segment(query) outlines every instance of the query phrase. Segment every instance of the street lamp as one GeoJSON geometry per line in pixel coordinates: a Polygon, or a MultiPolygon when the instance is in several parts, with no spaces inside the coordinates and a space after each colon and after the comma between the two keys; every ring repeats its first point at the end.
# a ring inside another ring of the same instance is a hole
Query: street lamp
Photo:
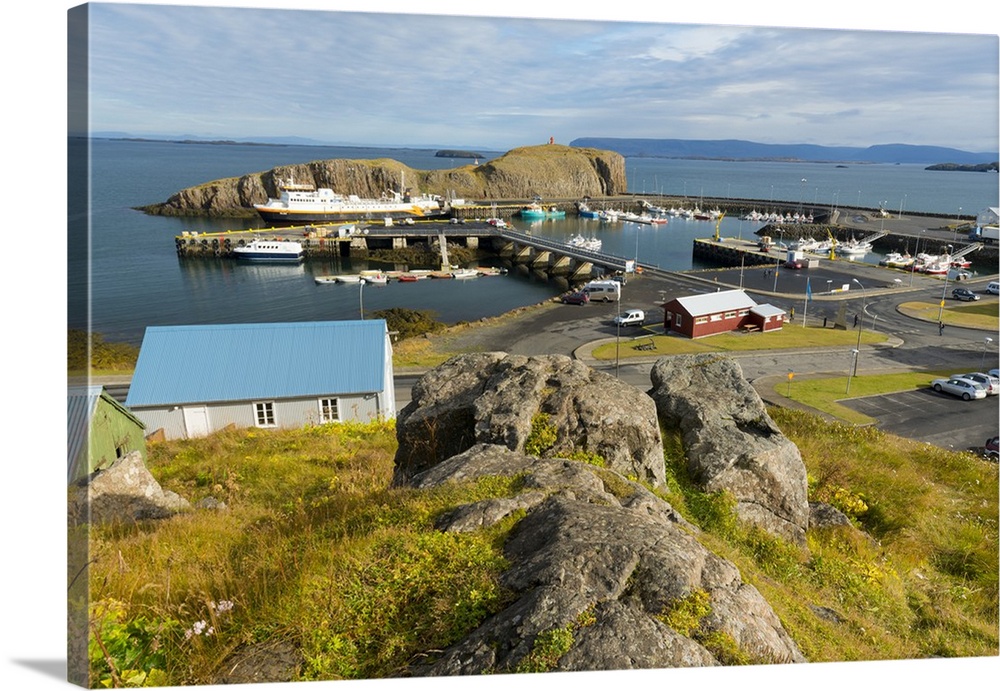
{"type": "MultiPolygon", "coordinates": [[[[851,351],[853,359],[853,369],[856,371],[859,349],[852,349],[851,351]]],[[[847,385],[846,389],[845,394],[849,394],[852,375],[852,368],[849,367],[848,374],[847,385]]]]}
{"type": "MultiPolygon", "coordinates": [[[[939,309],[939,325],[943,324],[943,311],[945,303],[945,298],[950,270],[945,272],[945,276],[941,299],[939,309]]],[[[950,261],[950,256],[953,249],[953,245],[947,245],[948,255],[949,263],[950,261]]]]}
{"type": "Polygon", "coordinates": [[[363,295],[363,289],[366,281],[363,277],[359,282],[359,296],[360,312],[360,316],[361,320],[364,320],[363,295]]]}
{"type": "Polygon", "coordinates": [[[863,328],[864,318],[866,311],[866,291],[862,283],[857,278],[853,278],[853,282],[858,284],[861,288],[863,293],[862,316],[858,323],[858,333],[857,346],[855,351],[854,366],[854,373],[857,374],[857,369],[861,344],[861,337],[863,328]]]}
{"type": "Polygon", "coordinates": [[[985,361],[986,351],[990,343],[992,343],[993,339],[987,336],[984,340],[984,346],[983,350],[980,370],[985,370],[985,361]]]}

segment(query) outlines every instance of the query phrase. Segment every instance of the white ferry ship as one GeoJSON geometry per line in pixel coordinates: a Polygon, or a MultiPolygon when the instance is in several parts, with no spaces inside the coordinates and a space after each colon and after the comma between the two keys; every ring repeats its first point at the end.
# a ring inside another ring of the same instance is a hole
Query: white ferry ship
{"type": "Polygon", "coordinates": [[[267,203],[254,205],[255,209],[265,222],[284,225],[327,223],[345,220],[372,218],[405,218],[442,216],[447,212],[439,197],[430,195],[412,196],[395,192],[378,199],[367,199],[352,195],[341,195],[328,188],[316,188],[312,185],[281,182],[279,186],[280,198],[270,198],[267,203]]]}
{"type": "Polygon", "coordinates": [[[300,262],[303,258],[303,248],[301,243],[293,241],[279,241],[256,239],[248,244],[234,249],[232,254],[239,259],[261,262],[300,262]]]}

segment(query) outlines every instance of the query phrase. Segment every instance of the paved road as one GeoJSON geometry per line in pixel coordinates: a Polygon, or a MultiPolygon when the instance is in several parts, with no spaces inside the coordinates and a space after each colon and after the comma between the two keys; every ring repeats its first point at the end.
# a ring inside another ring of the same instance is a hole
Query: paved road
{"type": "MultiPolygon", "coordinates": [[[[863,316],[866,329],[874,328],[893,337],[891,345],[862,347],[858,362],[858,374],[912,370],[936,369],[956,373],[997,367],[998,334],[949,326],[942,335],[935,324],[907,317],[895,308],[904,301],[938,302],[942,296],[943,281],[920,275],[913,276],[867,265],[855,265],[842,261],[806,271],[780,271],[765,277],[762,270],[723,269],[686,274],[646,275],[630,280],[623,290],[622,303],[579,305],[547,304],[496,326],[479,328],[455,340],[452,347],[497,350],[526,355],[553,353],[573,354],[644,391],[650,387],[649,373],[654,359],[602,362],[586,360],[586,344],[617,337],[618,331],[609,321],[620,309],[639,308],[647,310],[648,332],[662,331],[662,310],[659,306],[673,297],[742,286],[759,302],[770,302],[790,312],[794,308],[796,323],[801,323],[804,308],[809,323],[833,322],[839,317],[853,327],[854,315],[863,316]],[[827,291],[827,280],[832,287],[853,286],[845,293],[827,291]],[[812,298],[806,308],[806,278],[812,298]],[[994,342],[985,348],[985,337],[992,337],[994,342]]],[[[967,402],[929,390],[851,400],[849,406],[877,419],[880,429],[946,448],[965,448],[982,445],[986,438],[997,434],[1000,397],[967,402]]],[[[809,373],[843,376],[851,366],[852,353],[841,348],[800,351],[760,351],[736,355],[746,376],[767,401],[790,404],[774,393],[774,381],[783,381],[790,370],[800,377],[809,373]]],[[[411,379],[398,379],[397,399],[401,408],[409,400],[411,379]]],[[[964,283],[978,292],[994,277],[982,276],[964,283]]],[[[642,332],[633,328],[620,333],[625,339],[642,332]]],[[[997,302],[996,296],[983,296],[983,300],[997,302]]]]}

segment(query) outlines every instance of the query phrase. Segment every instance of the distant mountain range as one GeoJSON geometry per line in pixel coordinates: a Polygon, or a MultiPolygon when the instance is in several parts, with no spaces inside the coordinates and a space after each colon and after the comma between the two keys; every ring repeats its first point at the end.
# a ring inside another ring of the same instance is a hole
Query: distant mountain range
{"type": "Polygon", "coordinates": [[[976,164],[996,162],[1000,157],[997,152],[970,152],[944,147],[897,144],[889,144],[864,147],[834,147],[804,144],[766,144],[741,140],[704,140],[586,137],[573,140],[571,146],[596,148],[614,151],[626,157],[648,157],[727,160],[774,160],[828,162],[933,164],[937,163],[976,164]]]}

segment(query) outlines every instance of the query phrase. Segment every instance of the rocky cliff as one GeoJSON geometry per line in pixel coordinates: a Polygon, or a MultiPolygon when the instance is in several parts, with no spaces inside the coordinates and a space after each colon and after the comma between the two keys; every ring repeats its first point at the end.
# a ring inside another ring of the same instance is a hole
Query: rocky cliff
{"type": "Polygon", "coordinates": [[[626,191],[625,162],[621,155],[610,151],[549,144],[515,149],[482,165],[470,165],[444,170],[416,170],[392,159],[359,160],[333,159],[277,167],[270,170],[217,180],[181,190],[164,202],[142,208],[149,214],[183,216],[245,216],[253,214],[253,205],[278,196],[277,184],[281,180],[289,180],[367,198],[378,198],[403,186],[412,194],[432,194],[477,200],[528,199],[537,195],[546,198],[577,198],[620,194],[626,191]]]}

